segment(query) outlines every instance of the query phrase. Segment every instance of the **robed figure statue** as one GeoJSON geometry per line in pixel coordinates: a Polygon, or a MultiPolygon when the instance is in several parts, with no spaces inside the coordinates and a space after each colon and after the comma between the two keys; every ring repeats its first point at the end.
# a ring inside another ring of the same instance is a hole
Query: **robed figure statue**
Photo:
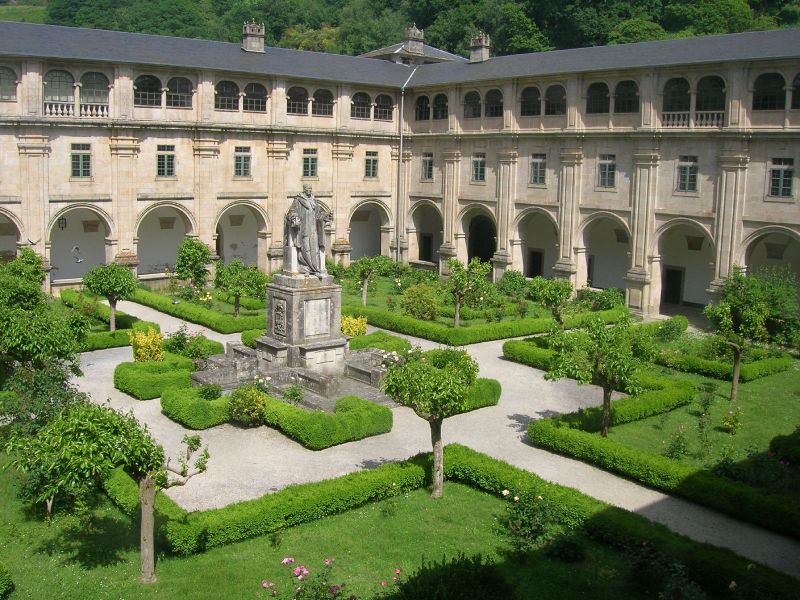
{"type": "Polygon", "coordinates": [[[326,273],[325,262],[325,225],[332,221],[332,215],[328,210],[321,206],[312,192],[310,185],[304,183],[302,193],[295,196],[285,219],[284,244],[284,271],[305,273],[309,275],[321,276],[326,273]]]}

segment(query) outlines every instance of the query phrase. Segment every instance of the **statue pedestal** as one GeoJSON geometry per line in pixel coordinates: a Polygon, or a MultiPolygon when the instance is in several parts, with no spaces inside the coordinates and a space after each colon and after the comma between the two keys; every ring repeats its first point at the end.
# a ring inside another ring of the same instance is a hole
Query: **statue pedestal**
{"type": "Polygon", "coordinates": [[[302,367],[329,374],[343,373],[347,342],[341,333],[341,287],[333,283],[333,277],[326,274],[321,277],[296,274],[276,274],[267,288],[267,298],[268,314],[266,335],[256,340],[260,369],[274,369],[284,367],[302,367]]]}

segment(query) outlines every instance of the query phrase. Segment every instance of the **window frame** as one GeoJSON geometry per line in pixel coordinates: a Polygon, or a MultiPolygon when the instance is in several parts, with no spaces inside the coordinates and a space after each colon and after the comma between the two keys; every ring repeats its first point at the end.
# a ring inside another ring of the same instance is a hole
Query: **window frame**
{"type": "Polygon", "coordinates": [[[87,180],[92,178],[91,144],[87,143],[72,143],[70,157],[70,179],[76,179],[87,180]]]}
{"type": "Polygon", "coordinates": [[[694,155],[680,155],[676,167],[676,171],[675,192],[679,194],[697,195],[699,191],[699,165],[698,156],[694,155]]]}
{"type": "Polygon", "coordinates": [[[188,78],[179,76],[170,78],[166,85],[167,89],[165,103],[167,108],[189,109],[193,108],[193,88],[192,83],[188,78]],[[188,84],[188,91],[180,88],[188,84]],[[175,84],[175,90],[173,90],[173,84],[175,84]]]}
{"type": "Polygon", "coordinates": [[[767,184],[767,198],[786,201],[795,198],[795,162],[793,157],[774,157],[769,160],[767,184]],[[785,191],[789,193],[782,193],[785,191]]]}
{"type": "Polygon", "coordinates": [[[234,146],[234,178],[244,179],[248,179],[252,178],[252,154],[250,146],[234,146]]]}
{"type": "Polygon", "coordinates": [[[587,89],[586,96],[585,110],[586,114],[610,114],[611,95],[608,85],[603,81],[597,82],[597,81],[590,84],[587,89]]]}
{"type": "Polygon", "coordinates": [[[370,95],[365,92],[356,92],[351,98],[351,108],[350,115],[351,119],[364,120],[371,120],[371,113],[372,99],[370,95]]]}
{"type": "Polygon", "coordinates": [[[8,67],[0,66],[0,102],[17,102],[17,93],[18,79],[15,71],[8,67]]]}
{"type": "Polygon", "coordinates": [[[541,116],[542,110],[542,97],[541,90],[536,86],[528,86],[522,90],[520,97],[520,116],[524,117],[541,116]],[[535,101],[532,97],[535,91],[535,101]]]}
{"type": "Polygon", "coordinates": [[[476,152],[472,154],[471,167],[471,183],[486,183],[486,152],[476,152]]]}
{"type": "Polygon", "coordinates": [[[548,87],[545,92],[545,116],[565,116],[567,112],[568,102],[567,94],[565,86],[558,84],[553,84],[548,87]],[[552,98],[550,94],[551,90],[555,93],[559,88],[564,94],[559,98],[552,98]]]}
{"type": "Polygon", "coordinates": [[[142,74],[137,77],[134,82],[134,107],[153,108],[162,108],[163,93],[162,91],[163,85],[160,79],[154,75],[148,74],[142,74]],[[143,82],[157,85],[157,92],[152,89],[144,90],[139,88],[143,82]]]}
{"type": "Polygon", "coordinates": [[[176,146],[173,144],[158,144],[156,151],[156,178],[161,179],[171,179],[176,177],[176,154],[175,150],[176,146]]]}
{"type": "Polygon", "coordinates": [[[421,159],[421,171],[420,180],[428,182],[434,180],[434,152],[423,152],[421,159]]]}
{"type": "Polygon", "coordinates": [[[265,85],[255,82],[250,82],[245,85],[243,91],[242,104],[243,112],[262,113],[267,113],[267,100],[269,95],[265,85]],[[259,95],[263,89],[263,97],[259,95]],[[248,94],[248,88],[251,88],[251,92],[248,94]]]}
{"type": "Polygon", "coordinates": [[[318,178],[318,148],[304,148],[302,158],[302,172],[301,177],[305,179],[314,179],[318,178]]]}
{"type": "Polygon", "coordinates": [[[432,120],[446,120],[449,116],[449,99],[446,94],[440,93],[434,97],[432,105],[432,120]],[[441,98],[445,99],[443,103],[441,101],[437,102],[441,98]]]}
{"type": "Polygon", "coordinates": [[[597,163],[597,179],[596,188],[600,190],[614,190],[617,186],[617,167],[616,154],[600,154],[597,163]]]}
{"type": "Polygon", "coordinates": [[[365,151],[365,160],[364,179],[378,179],[378,169],[379,159],[377,151],[365,151]]]}
{"type": "Polygon", "coordinates": [[[241,89],[236,82],[229,80],[221,80],[214,85],[214,111],[238,112],[240,107],[242,97],[241,93],[241,89]],[[229,89],[222,92],[222,87],[228,87],[229,89]]]}
{"type": "Polygon", "coordinates": [[[785,92],[786,80],[784,76],[780,73],[772,72],[762,73],[754,80],[753,87],[751,110],[758,111],[785,110],[786,107],[785,102],[786,96],[785,92]],[[777,90],[771,89],[762,89],[759,96],[758,81],[768,77],[775,77],[780,78],[780,85],[778,85],[777,94],[773,93],[777,90]]]}
{"type": "Polygon", "coordinates": [[[530,161],[529,178],[528,185],[539,187],[546,187],[547,183],[546,171],[547,165],[547,157],[546,153],[532,153],[530,161]]]}

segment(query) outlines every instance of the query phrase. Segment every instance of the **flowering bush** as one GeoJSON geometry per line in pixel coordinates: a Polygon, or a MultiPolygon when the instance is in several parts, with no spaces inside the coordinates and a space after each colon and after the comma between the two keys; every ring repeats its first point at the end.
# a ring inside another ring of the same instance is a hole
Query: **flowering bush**
{"type": "Polygon", "coordinates": [[[221,345],[196,332],[190,332],[184,323],[178,330],[166,336],[163,342],[163,346],[166,351],[193,359],[205,359],[214,354],[220,352],[221,345]]]}
{"type": "Polygon", "coordinates": [[[232,420],[244,425],[259,425],[263,420],[263,415],[267,400],[267,397],[254,386],[248,385],[239,388],[232,393],[230,397],[229,408],[230,415],[232,420]]]}
{"type": "Polygon", "coordinates": [[[736,435],[740,430],[742,426],[741,416],[743,411],[740,407],[736,406],[731,410],[729,410],[722,420],[721,425],[722,429],[731,435],[736,435]]]}
{"type": "Polygon", "coordinates": [[[294,405],[296,405],[303,401],[304,394],[304,390],[302,386],[298,384],[293,384],[284,390],[283,394],[283,398],[288,402],[294,405]]]}
{"type": "Polygon", "coordinates": [[[437,305],[436,292],[434,287],[425,283],[420,283],[407,289],[403,295],[401,300],[401,304],[404,314],[420,319],[429,321],[436,318],[437,310],[437,305]]]}
{"type": "Polygon", "coordinates": [[[367,332],[367,319],[365,316],[361,317],[342,315],[341,320],[341,330],[343,335],[350,337],[355,337],[365,335],[367,332]]]}
{"type": "Polygon", "coordinates": [[[268,376],[264,377],[256,377],[253,383],[254,387],[259,391],[263,393],[268,394],[270,390],[270,383],[272,378],[268,376]]]}
{"type": "MultiPolygon", "coordinates": [[[[521,554],[538,548],[548,541],[570,530],[571,526],[563,517],[563,513],[556,504],[540,495],[526,494],[520,496],[514,495],[507,506],[506,527],[512,546],[521,554]]],[[[508,490],[503,490],[503,495],[507,497],[512,496],[508,490]]]]}
{"type": "Polygon", "coordinates": [[[129,335],[135,362],[156,361],[161,361],[164,359],[163,338],[162,334],[153,327],[148,327],[146,332],[130,329],[129,335]]]}
{"type": "Polygon", "coordinates": [[[288,582],[284,585],[264,579],[260,586],[262,591],[257,592],[256,596],[260,598],[271,598],[321,600],[328,600],[332,598],[339,598],[343,600],[357,600],[355,595],[343,596],[342,593],[346,583],[333,584],[331,575],[333,559],[329,558],[324,559],[322,568],[314,574],[304,565],[295,566],[296,562],[293,557],[286,557],[281,560],[281,564],[287,567],[288,582]]]}

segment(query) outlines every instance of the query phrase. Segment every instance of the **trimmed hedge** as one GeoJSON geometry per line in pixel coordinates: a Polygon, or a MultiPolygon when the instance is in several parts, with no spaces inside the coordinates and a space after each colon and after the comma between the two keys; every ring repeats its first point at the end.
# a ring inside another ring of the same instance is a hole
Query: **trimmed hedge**
{"type": "Polygon", "coordinates": [[[11,576],[9,572],[2,562],[0,564],[0,598],[5,598],[13,591],[14,585],[11,576]]]}
{"type": "Polygon", "coordinates": [[[470,388],[468,393],[464,413],[481,408],[497,405],[501,394],[501,385],[497,380],[486,378],[478,378],[470,388]]]}
{"type": "Polygon", "coordinates": [[[266,329],[261,328],[259,329],[252,329],[243,331],[241,335],[241,340],[242,344],[251,348],[256,348],[256,339],[266,334],[266,329]]]}
{"type": "MultiPolygon", "coordinates": [[[[124,514],[135,516],[140,512],[139,491],[137,483],[120,467],[111,471],[109,475],[103,480],[103,486],[108,496],[124,514]]],[[[157,493],[155,503],[155,510],[157,518],[157,528],[162,529],[166,521],[172,519],[183,520],[187,513],[164,493],[157,493]]]]}
{"type": "Polygon", "coordinates": [[[503,355],[506,359],[533,367],[542,370],[549,370],[554,352],[547,348],[543,348],[528,340],[509,340],[503,344],[503,355]]]}
{"type": "MultiPolygon", "coordinates": [[[[434,322],[424,321],[378,308],[358,305],[347,305],[342,307],[342,313],[355,316],[366,316],[371,325],[453,346],[462,346],[481,342],[541,333],[549,331],[554,321],[550,318],[534,318],[476,325],[467,325],[457,328],[450,327],[434,322]]],[[[612,310],[578,314],[565,317],[565,326],[569,328],[579,327],[590,319],[599,317],[607,323],[614,323],[627,313],[627,309],[622,307],[612,310]]]]}
{"type": "MultiPolygon", "coordinates": [[[[249,310],[266,310],[266,290],[265,295],[262,299],[240,296],[240,307],[249,310]]],[[[213,293],[215,299],[219,301],[232,305],[234,305],[234,295],[217,289],[213,293]]]]}
{"type": "Polygon", "coordinates": [[[388,408],[354,396],[347,396],[336,401],[333,415],[320,411],[312,411],[298,407],[268,396],[263,418],[267,425],[278,429],[288,436],[311,450],[320,450],[343,443],[357,440],[391,431],[393,420],[392,411],[388,408]]]}
{"type": "Polygon", "coordinates": [[[264,326],[265,316],[241,316],[237,318],[232,315],[224,314],[187,302],[181,302],[173,305],[171,298],[160,294],[139,288],[129,300],[139,303],[178,318],[205,326],[215,331],[226,334],[239,332],[264,326]]]}
{"type": "Polygon", "coordinates": [[[366,348],[374,348],[390,352],[395,352],[399,354],[406,354],[411,348],[411,344],[403,338],[388,333],[384,331],[376,331],[366,335],[354,337],[349,340],[349,350],[356,350],[366,348]]]}
{"type": "Polygon", "coordinates": [[[190,376],[194,366],[191,359],[165,352],[165,357],[164,361],[129,362],[119,363],[115,369],[113,380],[116,388],[140,400],[147,400],[156,398],[161,396],[165,389],[174,387],[187,388],[191,386],[190,376]]]}
{"type": "Polygon", "coordinates": [[[781,435],[777,436],[770,441],[769,448],[771,452],[775,453],[778,457],[787,461],[793,464],[800,464],[800,426],[793,433],[786,435],[781,435]]]}
{"type": "Polygon", "coordinates": [[[200,388],[193,387],[191,388],[168,388],[162,393],[160,401],[162,413],[172,420],[192,430],[204,430],[228,422],[230,418],[228,407],[229,397],[221,397],[210,401],[200,396],[200,388]]]}
{"type": "MultiPolygon", "coordinates": [[[[653,361],[659,364],[677,370],[701,375],[717,379],[730,381],[732,379],[733,365],[730,363],[702,358],[694,355],[681,354],[670,351],[661,351],[653,361]]],[[[789,369],[794,361],[789,357],[773,357],[759,360],[741,365],[740,374],[740,382],[747,382],[789,369]]]]}

